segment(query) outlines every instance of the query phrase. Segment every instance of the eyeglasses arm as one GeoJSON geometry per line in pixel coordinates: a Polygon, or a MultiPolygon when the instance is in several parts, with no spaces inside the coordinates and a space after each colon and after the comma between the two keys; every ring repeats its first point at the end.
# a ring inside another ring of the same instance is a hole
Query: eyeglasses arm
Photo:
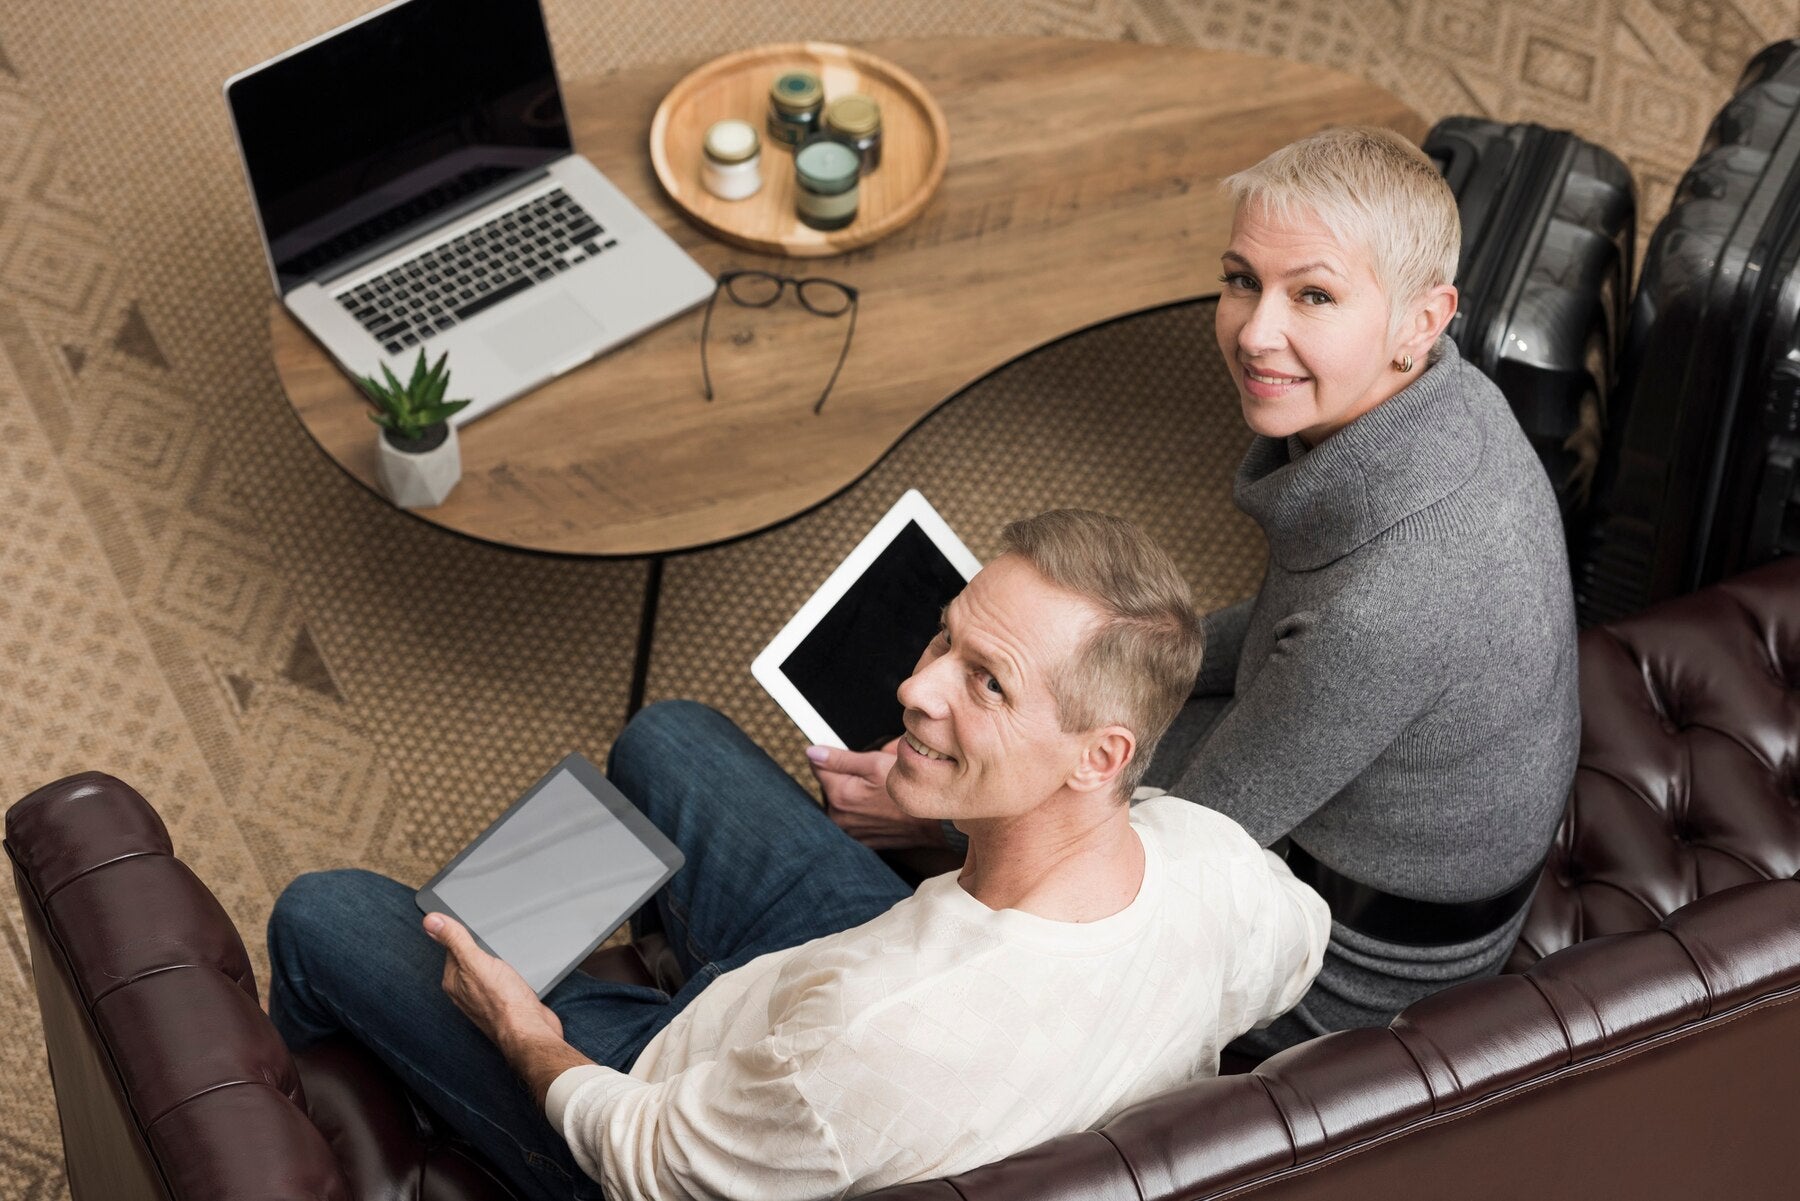
{"type": "Polygon", "coordinates": [[[831,391],[846,359],[854,334],[859,306],[859,298],[855,292],[850,292],[850,321],[840,355],[834,370],[813,410],[815,415],[821,413],[823,406],[831,391]]]}
{"type": "Polygon", "coordinates": [[[719,292],[726,283],[735,273],[726,273],[715,283],[715,287],[709,298],[704,317],[700,345],[700,352],[702,364],[704,396],[709,403],[715,398],[711,384],[706,351],[710,322],[719,292]]]}

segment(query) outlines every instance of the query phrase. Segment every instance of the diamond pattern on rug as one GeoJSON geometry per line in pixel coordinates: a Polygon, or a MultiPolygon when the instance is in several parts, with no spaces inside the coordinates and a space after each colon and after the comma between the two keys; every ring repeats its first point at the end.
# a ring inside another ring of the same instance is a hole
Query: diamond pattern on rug
{"type": "Polygon", "coordinates": [[[133,302],[128,307],[124,322],[112,343],[115,349],[151,366],[164,369],[169,367],[137,303],[133,302]]]}
{"type": "MultiPolygon", "coordinates": [[[[79,770],[109,770],[156,799],[174,838],[243,928],[252,930],[265,918],[269,899],[237,829],[216,819],[221,807],[205,757],[72,488],[21,386],[28,373],[15,370],[10,354],[31,347],[15,324],[16,309],[0,303],[0,788],[9,803],[39,785],[79,770]]],[[[0,1067],[16,1085],[0,1097],[0,1196],[49,1200],[63,1196],[60,1146],[17,904],[6,905],[10,972],[0,973],[0,1008],[16,1032],[0,1052],[0,1067]]]]}
{"type": "Polygon", "coordinates": [[[312,690],[329,699],[340,703],[344,700],[309,630],[303,627],[299,631],[282,675],[293,683],[312,690]]]}

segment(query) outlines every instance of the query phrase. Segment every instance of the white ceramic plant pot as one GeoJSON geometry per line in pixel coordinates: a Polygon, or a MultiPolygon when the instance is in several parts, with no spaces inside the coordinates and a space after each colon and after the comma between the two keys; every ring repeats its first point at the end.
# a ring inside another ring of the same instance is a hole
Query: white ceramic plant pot
{"type": "Polygon", "coordinates": [[[443,502],[460,479],[461,467],[459,444],[455,427],[444,421],[429,430],[414,443],[397,442],[392,432],[382,428],[378,436],[378,476],[384,490],[399,508],[433,508],[443,502]]]}

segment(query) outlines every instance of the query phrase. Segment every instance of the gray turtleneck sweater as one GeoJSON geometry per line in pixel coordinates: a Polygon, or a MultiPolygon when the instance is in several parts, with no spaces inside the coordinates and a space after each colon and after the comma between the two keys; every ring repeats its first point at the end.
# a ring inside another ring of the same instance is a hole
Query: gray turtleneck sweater
{"type": "MultiPolygon", "coordinates": [[[[1404,897],[1439,902],[1469,901],[1502,893],[1540,864],[1556,829],[1575,770],[1579,733],[1572,591],[1557,506],[1542,468],[1498,389],[1443,339],[1434,362],[1412,385],[1309,450],[1297,439],[1256,438],[1237,474],[1233,498],[1267,535],[1270,562],[1255,598],[1208,616],[1205,660],[1192,700],[1160,746],[1146,781],[1232,816],[1265,846],[1286,836],[1342,875],[1404,897]]],[[[1268,1052],[1334,1029],[1386,1024],[1404,1005],[1456,982],[1496,972],[1516,939],[1524,912],[1490,935],[1456,946],[1425,948],[1380,942],[1335,923],[1322,973],[1296,1010],[1245,1039],[1249,1050],[1268,1052]]]]}

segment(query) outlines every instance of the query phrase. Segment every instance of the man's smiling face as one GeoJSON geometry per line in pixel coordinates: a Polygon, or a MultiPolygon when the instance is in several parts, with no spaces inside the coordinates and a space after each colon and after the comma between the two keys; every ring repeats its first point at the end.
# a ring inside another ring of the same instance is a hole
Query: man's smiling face
{"type": "Polygon", "coordinates": [[[1018,555],[1004,555],[983,569],[945,611],[943,628],[926,648],[914,672],[898,689],[906,729],[887,788],[897,805],[911,816],[956,819],[1014,816],[1031,810],[1057,791],[1080,764],[1086,741],[1083,732],[1064,732],[1049,681],[1068,662],[1100,618],[1090,602],[1055,585],[1018,555]]]}

